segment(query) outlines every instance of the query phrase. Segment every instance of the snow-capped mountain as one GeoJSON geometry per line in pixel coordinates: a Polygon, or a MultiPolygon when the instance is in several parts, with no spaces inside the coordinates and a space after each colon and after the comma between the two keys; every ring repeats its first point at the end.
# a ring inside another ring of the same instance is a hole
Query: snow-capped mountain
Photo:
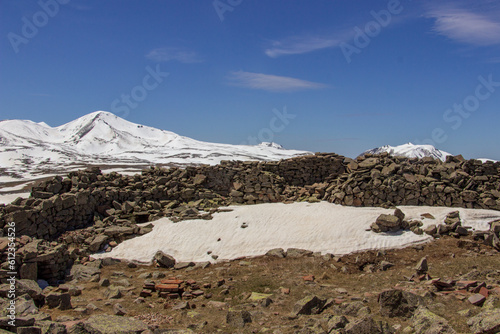
{"type": "Polygon", "coordinates": [[[451,154],[441,150],[437,149],[431,145],[415,145],[411,143],[406,144],[397,146],[393,146],[387,145],[365,151],[361,155],[368,154],[378,154],[386,152],[392,156],[401,156],[411,158],[417,158],[430,157],[444,161],[446,160],[446,156],[451,155],[451,154]]]}
{"type": "Polygon", "coordinates": [[[21,179],[30,179],[47,174],[59,174],[89,165],[114,166],[145,166],[159,164],[216,164],[223,160],[277,160],[311,153],[305,151],[287,150],[275,143],[262,143],[258,145],[236,145],[202,142],[167,131],[129,122],[109,112],[99,111],[84,116],[66,124],[56,127],[51,127],[44,123],[37,123],[25,120],[10,120],[0,121],[0,183],[21,179]]]}

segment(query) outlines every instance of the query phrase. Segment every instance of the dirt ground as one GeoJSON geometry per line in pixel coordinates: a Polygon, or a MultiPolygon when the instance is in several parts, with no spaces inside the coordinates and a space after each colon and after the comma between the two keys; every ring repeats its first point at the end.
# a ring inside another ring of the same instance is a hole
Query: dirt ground
{"type": "Polygon", "coordinates": [[[106,299],[105,292],[108,288],[100,286],[99,282],[80,282],[74,283],[83,289],[81,295],[72,297],[73,310],[62,311],[44,306],[41,311],[52,315],[53,319],[63,316],[60,320],[84,319],[99,313],[115,314],[114,304],[121,304],[127,315],[142,320],[153,328],[188,329],[201,333],[296,333],[309,324],[317,323],[323,327],[331,315],[339,313],[342,307],[354,301],[361,301],[370,308],[372,318],[386,321],[400,332],[412,323],[409,319],[384,317],[380,313],[378,294],[385,290],[394,288],[403,289],[424,296],[428,308],[437,315],[444,317],[458,333],[468,333],[467,318],[457,312],[470,309],[469,315],[480,313],[481,307],[472,305],[467,299],[472,293],[460,293],[440,291],[428,280],[409,280],[415,273],[415,266],[421,258],[427,257],[429,268],[428,273],[432,279],[451,280],[472,279],[487,283],[491,298],[500,295],[500,253],[467,237],[459,239],[444,237],[433,242],[401,249],[361,252],[339,257],[322,256],[318,254],[309,257],[291,258],[262,257],[238,260],[211,265],[206,268],[192,268],[177,270],[140,265],[131,269],[127,263],[122,262],[102,267],[100,278],[109,278],[112,285],[123,285],[123,296],[118,299],[106,299]],[[145,279],[138,276],[146,273],[162,273],[165,278],[149,278],[157,283],[166,278],[174,278],[182,280],[194,280],[204,294],[196,298],[187,300],[162,298],[154,291],[151,297],[138,298],[145,279]],[[315,295],[322,298],[333,298],[332,306],[317,315],[290,315],[296,302],[308,295],[315,295]],[[227,310],[249,310],[253,320],[240,329],[226,323],[227,310]],[[271,301],[253,300],[249,298],[252,292],[268,294],[271,301]],[[386,270],[379,269],[383,260],[394,265],[386,270]],[[174,309],[185,301],[189,303],[189,309],[174,309]]]}

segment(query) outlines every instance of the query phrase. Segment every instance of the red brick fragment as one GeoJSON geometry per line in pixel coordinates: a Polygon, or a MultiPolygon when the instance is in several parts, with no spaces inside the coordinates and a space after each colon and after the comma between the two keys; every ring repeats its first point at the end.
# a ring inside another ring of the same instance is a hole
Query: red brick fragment
{"type": "Polygon", "coordinates": [[[187,281],[186,279],[186,284],[190,286],[191,285],[197,284],[196,283],[196,281],[192,279],[188,279],[187,281]]]}
{"type": "Polygon", "coordinates": [[[489,294],[489,290],[485,287],[481,287],[479,291],[479,294],[483,295],[486,298],[488,298],[489,294]]]}
{"type": "Polygon", "coordinates": [[[178,292],[179,290],[179,285],[177,284],[163,284],[163,283],[155,286],[155,289],[160,292],[178,292]]]}
{"type": "Polygon", "coordinates": [[[164,279],[166,280],[161,280],[160,283],[163,284],[174,284],[179,285],[185,282],[183,280],[171,279],[164,279]]]}
{"type": "Polygon", "coordinates": [[[304,281],[308,281],[313,282],[315,280],[315,276],[313,275],[307,275],[302,277],[304,281]]]}

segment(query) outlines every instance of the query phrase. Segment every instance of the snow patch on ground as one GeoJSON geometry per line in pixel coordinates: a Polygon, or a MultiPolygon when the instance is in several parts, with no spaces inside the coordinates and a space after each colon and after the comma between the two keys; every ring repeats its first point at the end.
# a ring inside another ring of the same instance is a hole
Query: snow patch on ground
{"type": "Polygon", "coordinates": [[[28,193],[14,193],[4,194],[0,194],[0,204],[8,204],[10,203],[19,197],[26,198],[28,198],[30,195],[29,191],[28,193]]]}
{"type": "MultiPolygon", "coordinates": [[[[159,250],[171,255],[178,261],[191,261],[195,262],[214,261],[207,251],[219,256],[219,260],[223,260],[264,255],[269,250],[275,248],[301,248],[316,252],[340,255],[362,250],[396,248],[429,241],[432,237],[425,235],[417,235],[409,231],[394,233],[377,233],[366,231],[381,213],[393,213],[394,210],[368,207],[361,208],[340,206],[326,202],[312,204],[308,203],[299,203],[287,204],[279,203],[239,206],[230,206],[231,212],[222,212],[214,214],[212,220],[190,220],[174,223],[166,218],[153,222],[154,228],[151,233],[123,242],[108,253],[94,254],[95,258],[110,257],[149,263],[154,254],[159,250]],[[241,228],[242,223],[248,223],[248,228],[241,228]]],[[[436,219],[423,219],[424,226],[441,223],[449,212],[459,210],[465,226],[470,226],[478,230],[488,230],[488,222],[500,218],[500,211],[441,207],[423,207],[403,206],[399,208],[406,214],[406,219],[421,219],[420,214],[431,213],[436,219]]]]}

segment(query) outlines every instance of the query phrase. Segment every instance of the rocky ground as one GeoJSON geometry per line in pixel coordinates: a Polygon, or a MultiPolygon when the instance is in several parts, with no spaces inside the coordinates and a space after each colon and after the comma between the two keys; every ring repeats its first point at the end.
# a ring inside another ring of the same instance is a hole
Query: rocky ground
{"type": "MultiPolygon", "coordinates": [[[[108,259],[90,261],[83,265],[74,265],[66,284],[41,290],[29,280],[19,280],[17,301],[18,323],[29,326],[17,331],[24,333],[138,333],[151,331],[157,333],[424,333],[500,333],[500,257],[498,251],[468,237],[456,238],[445,236],[430,243],[396,250],[362,252],[341,257],[322,255],[294,249],[286,251],[276,250],[263,257],[237,260],[219,264],[177,265],[177,269],[140,265],[108,259]]],[[[8,284],[0,286],[3,304],[7,303],[8,284]]],[[[6,325],[4,317],[0,322],[0,326],[6,325]]]]}

